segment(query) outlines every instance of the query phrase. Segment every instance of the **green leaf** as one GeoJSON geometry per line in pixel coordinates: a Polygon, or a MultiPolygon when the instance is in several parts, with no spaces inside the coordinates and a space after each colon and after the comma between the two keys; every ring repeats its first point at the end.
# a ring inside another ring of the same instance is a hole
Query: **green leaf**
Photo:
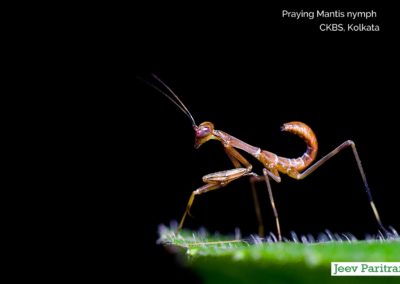
{"type": "Polygon", "coordinates": [[[400,277],[393,276],[381,277],[370,277],[366,276],[358,277],[331,277],[330,262],[350,262],[354,261],[367,262],[400,261],[400,239],[398,235],[393,235],[386,240],[352,241],[335,241],[310,243],[280,242],[264,242],[248,240],[233,240],[232,236],[212,236],[204,232],[181,231],[178,235],[175,230],[164,227],[160,230],[160,243],[183,259],[183,263],[199,274],[206,283],[321,283],[325,284],[334,283],[400,283],[400,277]]]}

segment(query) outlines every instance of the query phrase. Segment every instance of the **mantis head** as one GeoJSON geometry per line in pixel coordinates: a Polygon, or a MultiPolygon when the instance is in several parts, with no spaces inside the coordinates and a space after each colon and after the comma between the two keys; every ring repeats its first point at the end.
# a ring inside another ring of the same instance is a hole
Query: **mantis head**
{"type": "Polygon", "coordinates": [[[214,125],[210,122],[203,122],[198,126],[194,125],[193,127],[195,131],[195,146],[194,144],[195,149],[197,149],[204,143],[211,139],[215,139],[215,137],[213,134],[214,129],[214,125]]]}

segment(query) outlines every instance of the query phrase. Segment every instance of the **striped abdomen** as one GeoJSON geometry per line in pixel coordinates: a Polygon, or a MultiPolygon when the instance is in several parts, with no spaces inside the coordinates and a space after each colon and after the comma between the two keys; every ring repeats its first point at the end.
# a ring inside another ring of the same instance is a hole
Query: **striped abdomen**
{"type": "Polygon", "coordinates": [[[264,163],[268,167],[276,168],[280,172],[287,173],[291,170],[294,170],[298,172],[308,167],[315,159],[317,154],[318,146],[317,140],[315,135],[311,128],[305,124],[301,122],[290,122],[284,124],[281,128],[282,131],[286,131],[297,135],[305,141],[307,145],[307,150],[301,157],[292,159],[280,157],[270,152],[266,151],[262,151],[264,163]]]}

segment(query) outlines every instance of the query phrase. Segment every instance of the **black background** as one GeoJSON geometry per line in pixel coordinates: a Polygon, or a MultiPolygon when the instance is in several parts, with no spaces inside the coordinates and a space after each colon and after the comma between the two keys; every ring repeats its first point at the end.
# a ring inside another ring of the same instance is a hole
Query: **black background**
{"type": "MultiPolygon", "coordinates": [[[[397,122],[398,108],[394,101],[397,91],[398,59],[389,9],[373,6],[333,7],[329,9],[354,10],[376,9],[379,17],[371,22],[380,24],[382,32],[318,32],[320,20],[306,21],[285,20],[281,18],[281,9],[325,9],[329,7],[302,6],[262,7],[247,5],[215,7],[200,6],[172,8],[149,6],[110,16],[101,16],[102,24],[97,26],[96,44],[84,52],[89,56],[87,64],[101,76],[89,75],[93,88],[86,89],[91,95],[82,110],[87,119],[79,128],[89,142],[83,142],[84,161],[78,166],[86,169],[87,187],[80,195],[84,214],[78,217],[81,230],[89,233],[88,244],[106,249],[99,256],[102,269],[96,268],[96,274],[136,278],[139,273],[152,279],[161,276],[175,281],[194,278],[157,244],[157,226],[181,218],[191,192],[202,185],[201,177],[211,172],[233,168],[220,145],[213,140],[197,150],[193,148],[194,134],[188,119],[166,98],[138,80],[136,76],[151,80],[151,73],[156,74],[176,92],[192,113],[197,122],[212,121],[215,127],[251,144],[287,157],[301,156],[306,147],[300,138],[279,131],[283,123],[296,120],[306,122],[318,136],[320,157],[348,139],[355,141],[383,223],[399,229],[397,176],[398,172],[397,122]]],[[[351,150],[346,149],[302,182],[283,176],[281,184],[272,183],[284,235],[288,236],[292,230],[300,234],[310,233],[316,235],[326,229],[336,232],[350,232],[361,238],[368,233],[377,233],[377,228],[351,150]]],[[[228,187],[197,197],[191,212],[196,218],[187,218],[185,227],[195,229],[202,226],[211,232],[233,233],[238,227],[244,236],[256,233],[257,226],[248,179],[232,182],[228,187]]],[[[274,223],[265,188],[261,183],[258,187],[266,230],[275,231],[274,223]]],[[[259,174],[262,169],[257,161],[246,155],[259,174]]]]}

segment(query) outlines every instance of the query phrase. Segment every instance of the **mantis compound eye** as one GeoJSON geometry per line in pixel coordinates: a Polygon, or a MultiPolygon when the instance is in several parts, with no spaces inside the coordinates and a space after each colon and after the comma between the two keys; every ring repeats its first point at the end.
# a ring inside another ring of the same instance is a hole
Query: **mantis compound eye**
{"type": "Polygon", "coordinates": [[[196,137],[201,137],[199,138],[207,136],[210,132],[210,129],[207,127],[199,127],[196,131],[196,137]]]}

